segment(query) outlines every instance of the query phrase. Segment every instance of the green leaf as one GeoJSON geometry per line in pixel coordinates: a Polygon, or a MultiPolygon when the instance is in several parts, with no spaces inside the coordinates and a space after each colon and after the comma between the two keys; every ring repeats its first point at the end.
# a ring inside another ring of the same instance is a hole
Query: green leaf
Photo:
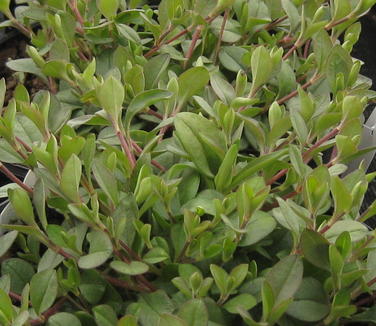
{"type": "Polygon", "coordinates": [[[134,29],[127,25],[123,24],[116,24],[116,28],[117,28],[119,34],[127,40],[134,42],[138,44],[141,43],[141,40],[138,34],[134,29]]]}
{"type": "Polygon", "coordinates": [[[142,262],[136,261],[132,261],[132,262],[128,264],[124,262],[120,261],[112,261],[110,265],[113,269],[120,273],[128,275],[138,275],[146,273],[149,269],[148,265],[142,262]]]}
{"type": "Polygon", "coordinates": [[[117,326],[138,326],[137,319],[135,316],[129,314],[121,318],[118,323],[117,326]]]}
{"type": "Polygon", "coordinates": [[[73,154],[66,163],[63,169],[61,179],[61,190],[68,198],[74,202],[81,202],[79,191],[79,187],[81,179],[82,168],[80,159],[74,154],[73,154]]]}
{"type": "Polygon", "coordinates": [[[231,84],[223,78],[221,76],[219,73],[212,73],[210,77],[210,83],[214,91],[221,101],[228,105],[230,104],[235,97],[235,91],[231,84]]]}
{"type": "Polygon", "coordinates": [[[259,171],[271,165],[276,161],[287,153],[287,148],[286,150],[282,150],[267,154],[254,159],[238,172],[238,173],[234,178],[231,187],[235,187],[242,183],[246,179],[250,177],[259,171]]]}
{"type": "Polygon", "coordinates": [[[63,326],[67,325],[72,326],[81,326],[81,323],[79,319],[74,315],[70,313],[64,312],[58,312],[49,318],[48,321],[47,326],[63,326]]]}
{"type": "Polygon", "coordinates": [[[170,258],[168,254],[164,249],[159,247],[154,247],[156,248],[153,248],[149,251],[143,256],[143,261],[144,261],[149,264],[155,264],[166,260],[170,258]]]}
{"type": "Polygon", "coordinates": [[[355,322],[359,322],[376,323],[376,307],[374,304],[372,307],[358,314],[351,316],[351,321],[355,322]]]}
{"type": "Polygon", "coordinates": [[[129,131],[130,127],[131,121],[135,115],[143,110],[145,110],[151,105],[170,98],[172,95],[172,93],[168,91],[159,89],[151,89],[153,90],[148,90],[138,94],[133,98],[128,107],[126,113],[124,124],[126,130],[129,131]]]}
{"type": "Polygon", "coordinates": [[[19,258],[11,258],[2,262],[1,267],[2,276],[8,274],[11,276],[11,291],[20,294],[27,283],[29,283],[35,272],[33,266],[29,263],[19,258]]]}
{"type": "Polygon", "coordinates": [[[335,215],[338,216],[349,211],[352,207],[352,204],[353,200],[350,192],[347,188],[343,181],[337,176],[332,176],[331,179],[331,191],[334,199],[335,205],[335,215]]]}
{"type": "Polygon", "coordinates": [[[0,322],[2,321],[6,323],[5,325],[10,325],[11,321],[13,320],[14,314],[13,310],[12,301],[4,290],[0,288],[0,322]]]}
{"type": "Polygon", "coordinates": [[[301,246],[305,259],[309,261],[313,265],[328,271],[330,270],[329,255],[329,242],[320,234],[312,230],[305,230],[301,236],[301,246]]]}
{"type": "Polygon", "coordinates": [[[221,294],[225,294],[227,290],[228,279],[228,275],[226,271],[222,268],[216,265],[212,264],[210,266],[210,270],[215,282],[221,293],[221,294]]]}
{"type": "Polygon", "coordinates": [[[233,282],[232,288],[234,289],[241,285],[241,284],[247,276],[249,264],[240,264],[232,269],[229,275],[231,277],[234,279],[234,284],[233,282]]]}
{"type": "Polygon", "coordinates": [[[225,139],[223,134],[213,122],[199,115],[188,112],[179,113],[175,118],[174,121],[176,131],[175,132],[184,149],[188,154],[191,160],[200,172],[209,177],[213,177],[213,172],[216,173],[225,155],[226,145],[225,139]]]}
{"type": "Polygon", "coordinates": [[[260,87],[269,81],[273,70],[273,63],[269,53],[267,49],[263,46],[259,46],[253,51],[251,59],[251,69],[253,78],[252,83],[251,94],[254,94],[258,89],[260,87]]]}
{"type": "Polygon", "coordinates": [[[256,211],[252,216],[245,228],[245,232],[243,235],[239,244],[240,247],[244,247],[252,245],[258,242],[268,236],[275,228],[277,224],[274,218],[270,215],[266,213],[261,211],[256,211]]]}
{"type": "Polygon", "coordinates": [[[93,305],[99,303],[103,297],[105,293],[107,285],[106,281],[103,278],[98,271],[94,270],[84,270],[81,276],[81,282],[79,286],[79,289],[84,299],[93,305]]]}
{"type": "Polygon", "coordinates": [[[257,303],[255,297],[250,294],[243,293],[245,294],[240,294],[226,302],[223,306],[224,309],[233,314],[238,314],[240,309],[245,310],[249,310],[253,308],[257,303]]]}
{"type": "Polygon", "coordinates": [[[179,91],[178,98],[178,107],[181,108],[185,102],[189,100],[192,96],[198,94],[208,83],[210,78],[209,73],[206,68],[202,67],[195,67],[187,70],[181,74],[178,78],[179,91]]]}
{"type": "Polygon", "coordinates": [[[110,19],[117,15],[117,11],[118,9],[120,4],[119,0],[97,0],[97,7],[103,16],[104,16],[108,19],[110,19]]]}
{"type": "Polygon", "coordinates": [[[30,198],[28,194],[24,189],[18,188],[16,189],[9,189],[8,191],[8,195],[11,203],[17,215],[25,224],[30,225],[35,225],[35,218],[32,205],[30,198]]]}
{"type": "Polygon", "coordinates": [[[16,231],[11,231],[0,237],[0,258],[9,250],[16,239],[18,234],[18,232],[16,231]]]}
{"type": "Polygon", "coordinates": [[[154,57],[147,61],[145,65],[144,64],[145,84],[145,88],[148,89],[152,89],[158,86],[158,83],[161,78],[163,74],[165,74],[168,66],[170,62],[170,56],[167,54],[161,54],[159,55],[154,57]]]}
{"type": "Polygon", "coordinates": [[[231,185],[233,174],[233,170],[236,163],[238,152],[238,146],[234,143],[229,149],[226,154],[218,170],[218,172],[214,179],[217,190],[221,192],[225,192],[229,187],[231,185]]]}
{"type": "Polygon", "coordinates": [[[0,12],[1,12],[5,13],[9,11],[10,1],[11,0],[2,0],[0,3],[0,12]]]}
{"type": "Polygon", "coordinates": [[[45,270],[34,275],[30,283],[30,299],[34,309],[39,316],[42,313],[52,306],[57,296],[58,290],[58,284],[56,272],[55,270],[45,270]]]}
{"type": "Polygon", "coordinates": [[[117,321],[117,317],[115,312],[111,306],[104,304],[103,305],[99,305],[93,308],[94,317],[96,322],[98,326],[112,326],[116,325],[117,321]]]}
{"type": "Polygon", "coordinates": [[[291,255],[286,257],[281,260],[276,264],[271,269],[266,276],[266,280],[272,288],[275,298],[275,305],[277,305],[283,301],[292,297],[299,287],[303,277],[303,265],[302,261],[300,257],[295,255],[291,255]]]}
{"type": "Polygon", "coordinates": [[[329,230],[325,232],[325,238],[329,240],[330,242],[334,243],[339,236],[345,231],[349,232],[351,239],[352,242],[356,242],[366,237],[369,232],[368,228],[363,224],[359,222],[351,220],[343,220],[335,223],[329,230]]]}
{"type": "Polygon", "coordinates": [[[18,59],[6,62],[6,66],[12,70],[20,72],[30,73],[35,75],[41,78],[46,81],[47,79],[45,75],[42,72],[36,65],[32,59],[28,58],[24,59],[18,59]]]}
{"type": "Polygon", "coordinates": [[[94,176],[100,187],[116,206],[119,202],[119,191],[117,185],[117,181],[113,173],[99,160],[94,160],[94,165],[93,163],[92,168],[94,176]]]}
{"type": "Polygon", "coordinates": [[[6,87],[5,78],[1,78],[3,79],[0,79],[0,109],[2,109],[4,104],[5,95],[6,91],[6,87]]]}
{"type": "Polygon", "coordinates": [[[183,320],[176,316],[169,314],[162,314],[159,321],[158,326],[187,326],[187,325],[183,320]]]}
{"type": "Polygon", "coordinates": [[[124,88],[120,81],[115,79],[112,75],[106,79],[104,83],[97,88],[97,97],[99,102],[101,106],[109,115],[113,121],[117,123],[117,120],[121,111],[124,99],[125,93],[124,88]]]}
{"type": "Polygon", "coordinates": [[[233,72],[238,72],[242,70],[246,71],[246,66],[242,63],[242,59],[244,54],[247,53],[247,50],[237,46],[223,46],[220,51],[219,54],[219,59],[222,65],[227,69],[233,72]]]}
{"type": "Polygon", "coordinates": [[[207,326],[209,317],[208,315],[208,311],[204,302],[200,299],[193,299],[181,305],[179,310],[178,315],[186,324],[188,326],[207,326]]]}
{"type": "Polygon", "coordinates": [[[350,73],[352,65],[352,61],[351,57],[347,51],[340,45],[337,45],[332,48],[328,58],[326,59],[327,64],[326,71],[329,84],[332,90],[335,90],[337,77],[339,74],[343,74],[345,80],[345,84],[347,83],[348,77],[350,73]]]}
{"type": "Polygon", "coordinates": [[[85,269],[89,269],[97,267],[105,263],[107,259],[111,256],[112,252],[112,244],[110,239],[104,232],[100,231],[92,231],[87,235],[87,239],[90,244],[89,254],[81,257],[78,261],[78,267],[85,269]]]}

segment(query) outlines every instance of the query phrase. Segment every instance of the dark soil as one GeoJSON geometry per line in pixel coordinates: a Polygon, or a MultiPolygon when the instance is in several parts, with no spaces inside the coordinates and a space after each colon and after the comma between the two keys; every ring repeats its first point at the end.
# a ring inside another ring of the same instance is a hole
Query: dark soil
{"type": "MultiPolygon", "coordinates": [[[[5,99],[5,104],[12,98],[13,92],[18,82],[12,71],[6,67],[6,62],[11,59],[23,58],[27,57],[25,52],[25,48],[27,43],[26,39],[20,35],[16,35],[0,45],[0,78],[6,78],[7,91],[5,99]]],[[[38,79],[31,75],[27,74],[24,84],[29,91],[31,95],[35,94],[39,90],[46,88],[45,84],[38,79]]]]}

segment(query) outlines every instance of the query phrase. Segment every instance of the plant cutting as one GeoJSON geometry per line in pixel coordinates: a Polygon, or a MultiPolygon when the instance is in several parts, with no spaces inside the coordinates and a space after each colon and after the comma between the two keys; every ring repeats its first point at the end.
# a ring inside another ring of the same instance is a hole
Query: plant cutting
{"type": "Polygon", "coordinates": [[[360,19],[376,1],[273,0],[161,1],[157,6],[135,0],[68,0],[20,1],[13,12],[8,1],[0,0],[0,11],[8,18],[0,27],[15,27],[28,38],[27,57],[8,61],[7,66],[15,72],[18,84],[9,98],[5,79],[0,80],[0,170],[12,182],[0,188],[0,196],[8,198],[9,204],[0,216],[2,234],[0,238],[0,325],[190,326],[248,325],[252,326],[339,325],[375,322],[376,267],[375,234],[364,223],[376,214],[375,202],[364,211],[360,209],[368,184],[376,175],[365,171],[361,163],[352,173],[344,175],[348,163],[375,148],[359,149],[363,110],[375,97],[370,81],[359,73],[362,63],[350,55],[361,31],[360,19]],[[30,179],[21,180],[4,164],[18,164],[28,169],[30,179]],[[37,92],[31,92],[23,83],[27,76],[32,76],[45,85],[37,92]]]}

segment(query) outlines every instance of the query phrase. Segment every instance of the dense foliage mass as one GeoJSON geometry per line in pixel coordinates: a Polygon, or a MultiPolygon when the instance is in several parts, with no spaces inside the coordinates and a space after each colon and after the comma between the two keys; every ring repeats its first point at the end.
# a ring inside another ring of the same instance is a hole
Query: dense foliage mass
{"type": "Polygon", "coordinates": [[[368,184],[376,175],[365,172],[362,166],[348,174],[345,165],[368,150],[358,150],[362,128],[362,113],[367,103],[376,98],[368,80],[359,74],[362,63],[349,55],[362,30],[358,18],[367,13],[376,0],[163,0],[156,6],[135,0],[40,0],[18,1],[15,10],[10,11],[9,0],[0,0],[0,9],[8,19],[0,27],[15,27],[30,39],[28,57],[7,62],[20,81],[10,100],[5,102],[6,85],[4,78],[0,83],[0,158],[3,163],[22,165],[30,171],[25,180],[20,180],[1,162],[0,169],[14,182],[0,189],[1,196],[11,201],[1,215],[0,325],[192,326],[247,325],[253,326],[342,325],[349,322],[376,322],[376,307],[368,308],[376,289],[376,250],[375,231],[371,231],[362,223],[376,214],[376,204],[359,213],[368,184]],[[45,89],[31,95],[22,82],[31,76],[42,81],[45,89]]]}

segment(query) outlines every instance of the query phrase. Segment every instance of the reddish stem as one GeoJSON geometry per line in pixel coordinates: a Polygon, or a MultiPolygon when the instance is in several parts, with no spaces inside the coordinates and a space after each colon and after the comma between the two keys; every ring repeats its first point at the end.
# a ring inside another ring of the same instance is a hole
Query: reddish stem
{"type": "Polygon", "coordinates": [[[119,130],[116,133],[116,134],[125,153],[127,157],[130,162],[132,170],[133,170],[136,164],[136,160],[125,138],[123,133],[119,130]]]}
{"type": "Polygon", "coordinates": [[[0,171],[4,173],[10,180],[17,184],[26,191],[30,194],[33,194],[33,189],[24,183],[13,174],[4,164],[0,163],[0,171]]]}
{"type": "MultiPolygon", "coordinates": [[[[284,103],[294,97],[298,94],[298,90],[296,90],[294,91],[276,101],[280,105],[284,103]]],[[[318,80],[321,78],[321,75],[319,75],[315,74],[310,80],[301,86],[302,89],[305,90],[312,85],[318,80]]]]}
{"type": "Polygon", "coordinates": [[[40,319],[35,319],[30,321],[30,325],[34,326],[37,325],[42,325],[46,323],[51,316],[59,312],[60,309],[63,305],[67,299],[66,297],[63,297],[59,299],[56,304],[52,306],[52,307],[42,314],[42,318],[40,319]]]}
{"type": "MultiPolygon", "coordinates": [[[[156,45],[149,50],[144,56],[145,58],[149,58],[151,56],[156,52],[165,44],[169,44],[173,42],[182,36],[186,34],[191,31],[194,27],[195,25],[191,24],[193,25],[191,25],[180,32],[176,35],[170,39],[164,42],[162,42],[156,45]]],[[[212,17],[209,16],[205,18],[205,19],[207,23],[211,23],[218,15],[216,15],[212,17]]]]}
{"type": "Polygon", "coordinates": [[[332,138],[336,136],[340,131],[340,127],[337,127],[335,128],[325,136],[320,139],[303,154],[303,159],[306,164],[310,159],[310,153],[332,138]]]}
{"type": "Polygon", "coordinates": [[[221,45],[224,32],[225,28],[229,13],[229,10],[227,9],[224,14],[218,39],[216,46],[214,58],[214,64],[215,62],[216,64],[219,53],[221,45]]]}
{"type": "Polygon", "coordinates": [[[296,49],[298,48],[298,44],[296,42],[283,57],[283,60],[287,60],[285,59],[289,58],[289,56],[293,54],[296,49]]]}
{"type": "Polygon", "coordinates": [[[76,28],[78,29],[76,29],[80,34],[84,34],[84,31],[82,27],[84,26],[84,20],[79,10],[78,9],[77,4],[77,0],[72,0],[68,2],[69,6],[74,14],[76,18],[80,25],[81,26],[76,28]]]}
{"type": "MultiPolygon", "coordinates": [[[[151,164],[158,168],[159,169],[164,172],[166,171],[166,168],[164,167],[156,161],[155,160],[151,160],[151,164]]],[[[139,146],[136,142],[132,141],[132,146],[136,151],[139,154],[143,153],[142,152],[142,148],[140,147],[139,146]]]]}
{"type": "Polygon", "coordinates": [[[32,152],[32,148],[20,138],[16,136],[15,139],[24,147],[26,151],[31,152],[32,152]]]}
{"type": "Polygon", "coordinates": [[[190,42],[190,46],[185,57],[186,57],[186,61],[184,63],[184,67],[185,69],[187,65],[189,60],[190,60],[196,47],[197,42],[201,35],[201,33],[203,26],[201,25],[197,27],[197,28],[193,34],[191,44],[190,42]]]}
{"type": "Polygon", "coordinates": [[[163,120],[163,115],[162,115],[159,113],[151,109],[150,108],[147,112],[148,114],[154,116],[159,119],[162,120],[163,120]]]}

